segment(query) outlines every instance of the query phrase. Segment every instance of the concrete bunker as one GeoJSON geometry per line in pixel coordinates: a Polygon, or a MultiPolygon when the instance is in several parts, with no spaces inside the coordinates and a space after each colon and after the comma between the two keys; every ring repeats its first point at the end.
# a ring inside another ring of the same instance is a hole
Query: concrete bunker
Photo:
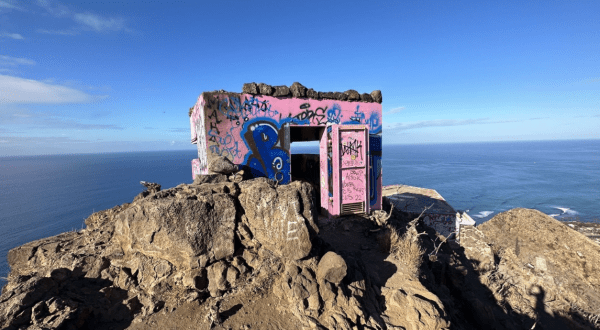
{"type": "Polygon", "coordinates": [[[208,165],[212,158],[225,157],[241,167],[252,177],[266,177],[285,185],[296,179],[308,181],[317,188],[322,213],[327,216],[366,213],[381,208],[382,197],[381,162],[382,118],[381,91],[360,94],[354,90],[343,92],[318,92],[295,83],[289,87],[250,83],[244,84],[242,94],[222,91],[203,92],[190,112],[191,142],[198,145],[198,158],[192,160],[192,175],[208,174],[208,165]],[[293,154],[290,143],[301,141],[319,141],[319,154],[293,154]]]}

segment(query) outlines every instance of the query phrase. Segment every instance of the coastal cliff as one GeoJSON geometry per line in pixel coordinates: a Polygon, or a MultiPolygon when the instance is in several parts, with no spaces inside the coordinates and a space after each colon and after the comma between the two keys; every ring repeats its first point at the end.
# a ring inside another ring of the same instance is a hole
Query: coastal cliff
{"type": "Polygon", "coordinates": [[[461,231],[460,245],[441,236],[422,222],[394,209],[384,199],[384,208],[392,212],[376,211],[369,217],[350,216],[320,222],[315,207],[315,189],[308,183],[297,181],[284,186],[263,178],[243,180],[243,173],[226,166],[217,173],[198,177],[194,182],[165,190],[151,185],[132,202],[92,214],[85,222],[86,228],[31,242],[11,250],[7,256],[11,271],[0,297],[0,328],[6,329],[356,329],[509,329],[598,328],[600,321],[600,246],[571,228],[535,210],[517,209],[502,213],[478,227],[468,227],[461,231]]]}

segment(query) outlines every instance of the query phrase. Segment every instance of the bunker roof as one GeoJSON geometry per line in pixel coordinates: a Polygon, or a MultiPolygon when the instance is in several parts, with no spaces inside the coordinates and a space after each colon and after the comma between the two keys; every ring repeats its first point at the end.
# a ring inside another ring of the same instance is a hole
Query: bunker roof
{"type": "MultiPolygon", "coordinates": [[[[351,89],[344,92],[326,92],[316,91],[311,88],[307,88],[298,82],[294,82],[291,86],[282,85],[278,86],[273,86],[262,83],[245,83],[242,89],[242,93],[256,95],[270,96],[284,98],[292,97],[295,98],[305,98],[319,100],[327,99],[329,100],[350,101],[372,103],[382,103],[382,95],[380,90],[376,90],[369,93],[359,93],[358,91],[351,89]]],[[[229,92],[222,90],[216,90],[209,93],[229,93],[229,92]]],[[[189,111],[189,116],[191,116],[193,110],[193,106],[189,111]]]]}

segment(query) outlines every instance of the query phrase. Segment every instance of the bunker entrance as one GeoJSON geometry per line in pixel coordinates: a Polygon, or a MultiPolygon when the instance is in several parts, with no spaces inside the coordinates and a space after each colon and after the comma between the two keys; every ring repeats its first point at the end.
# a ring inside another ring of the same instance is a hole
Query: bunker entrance
{"type": "MultiPolygon", "coordinates": [[[[307,127],[295,126],[290,126],[290,140],[291,166],[291,170],[292,180],[302,180],[311,183],[314,187],[316,192],[319,193],[320,183],[320,165],[319,144],[322,136],[325,130],[325,126],[311,126],[307,127]]],[[[321,200],[317,197],[317,201],[321,200]]]]}

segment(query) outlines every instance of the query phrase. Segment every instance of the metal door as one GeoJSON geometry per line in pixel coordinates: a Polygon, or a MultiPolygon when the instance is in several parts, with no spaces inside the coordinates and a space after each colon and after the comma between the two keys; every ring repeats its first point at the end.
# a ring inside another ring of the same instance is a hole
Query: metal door
{"type": "Polygon", "coordinates": [[[332,213],[336,215],[369,213],[369,160],[368,156],[369,142],[369,135],[367,125],[333,125],[332,130],[332,159],[334,191],[333,198],[334,200],[332,213]]]}

